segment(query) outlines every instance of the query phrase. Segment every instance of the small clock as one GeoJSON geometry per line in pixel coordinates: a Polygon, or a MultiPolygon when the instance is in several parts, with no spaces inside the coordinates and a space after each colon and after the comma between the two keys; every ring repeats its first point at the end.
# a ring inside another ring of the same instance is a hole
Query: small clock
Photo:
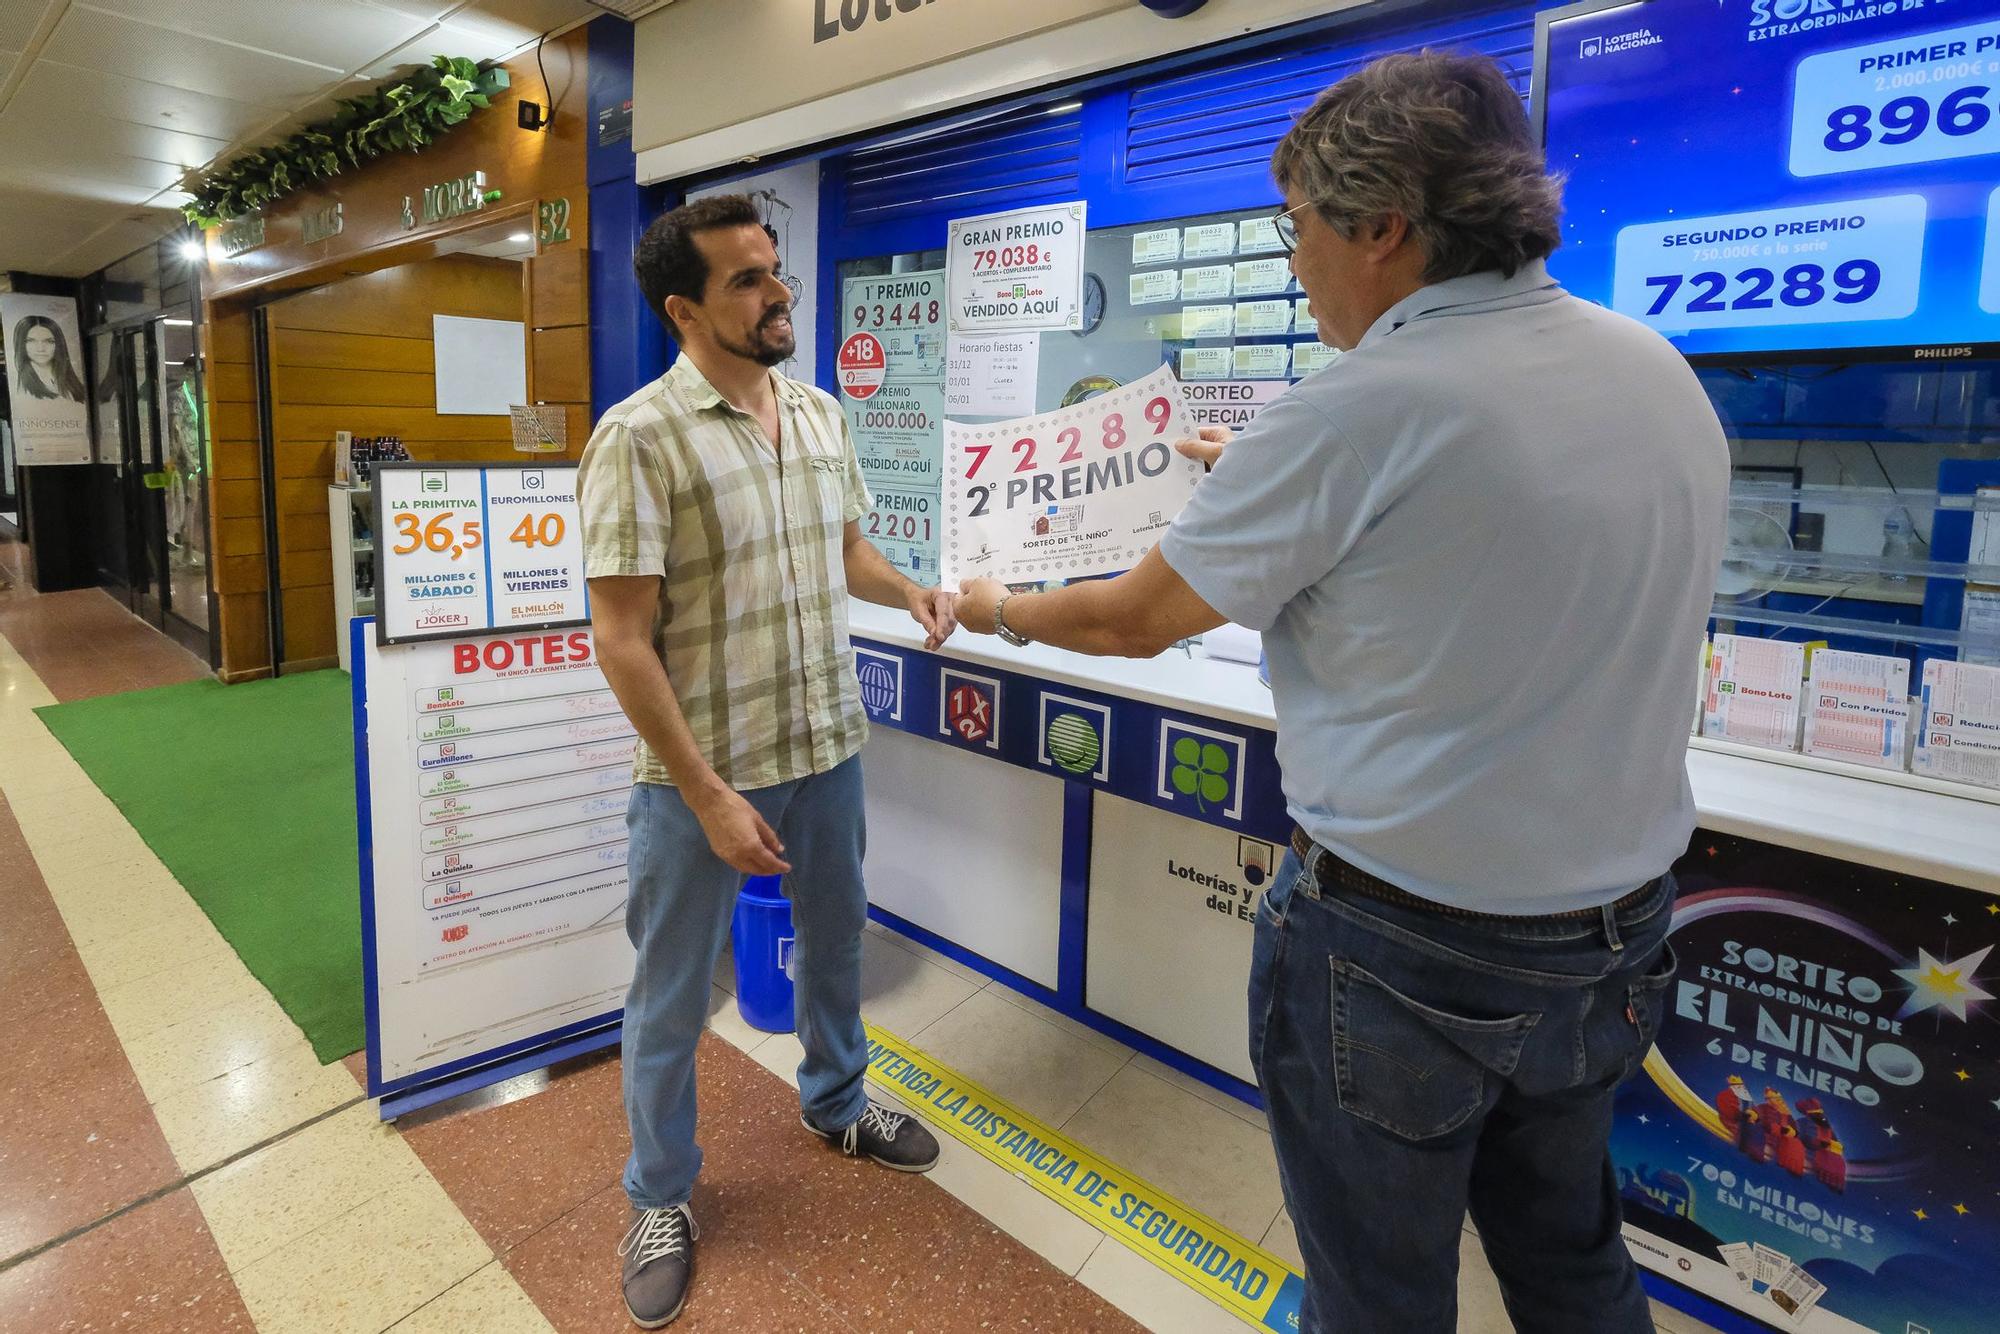
{"type": "Polygon", "coordinates": [[[1083,324],[1080,329],[1072,331],[1079,337],[1086,336],[1095,331],[1101,324],[1106,311],[1107,298],[1105,285],[1099,276],[1093,273],[1086,273],[1084,277],[1082,306],[1083,324]]]}

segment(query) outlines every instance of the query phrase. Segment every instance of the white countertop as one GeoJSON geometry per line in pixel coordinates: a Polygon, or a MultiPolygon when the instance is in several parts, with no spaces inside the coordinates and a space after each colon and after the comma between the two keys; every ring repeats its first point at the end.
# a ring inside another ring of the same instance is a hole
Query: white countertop
{"type": "MultiPolygon", "coordinates": [[[[1900,774],[1876,774],[1861,767],[1691,738],[1687,766],[1703,828],[2000,894],[2000,795],[1900,774]]],[[[990,666],[1251,726],[1275,729],[1272,697],[1251,666],[1173,650],[1151,660],[1089,657],[1037,644],[1014,650],[995,638],[961,632],[939,651],[939,656],[973,665],[990,666]]],[[[850,605],[853,635],[921,651],[922,632],[900,611],[855,601],[850,605]]]]}

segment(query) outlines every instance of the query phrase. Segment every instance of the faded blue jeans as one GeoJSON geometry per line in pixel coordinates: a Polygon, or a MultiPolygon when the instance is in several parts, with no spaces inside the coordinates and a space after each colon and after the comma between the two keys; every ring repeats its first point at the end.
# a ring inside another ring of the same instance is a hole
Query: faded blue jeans
{"type": "MultiPolygon", "coordinates": [[[[708,1012],[712,975],[729,931],[735,901],[745,877],[714,854],[696,817],[673,786],[634,784],[628,809],[630,890],[625,924],[638,956],[625,1007],[622,1038],[623,1092],[633,1148],[623,1179],[631,1203],[642,1210],[687,1202],[703,1159],[696,1141],[695,1051],[708,1012]]],[[[778,835],[793,871],[784,878],[793,911],[796,1016],[805,1056],[798,1070],[802,1110],[817,1126],[838,1130],[857,1120],[865,1109],[866,1042],[859,1009],[861,940],[867,906],[862,871],[865,842],[862,770],[858,755],[822,774],[742,794],[778,835]]]]}
{"type": "Polygon", "coordinates": [[[1250,990],[1250,1050],[1270,1117],[1285,1196],[1306,1265],[1303,1334],[1450,1334],[1455,1328],[1462,1221],[1470,1212],[1516,1328],[1528,1334],[1635,1334],[1653,1329],[1650,1309],[1621,1236],[1621,1209],[1608,1151],[1614,1087],[1637,1070],[1660,1024],[1675,961],[1666,940],[1674,891],[1672,876],[1631,909],[1579,919],[1450,918],[1321,885],[1289,852],[1256,917],[1250,990]]]}

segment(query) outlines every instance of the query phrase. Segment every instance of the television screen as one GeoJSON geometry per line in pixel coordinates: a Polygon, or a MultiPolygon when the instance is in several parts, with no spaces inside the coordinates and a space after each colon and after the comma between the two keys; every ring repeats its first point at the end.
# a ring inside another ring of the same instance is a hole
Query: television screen
{"type": "Polygon", "coordinates": [[[1564,240],[1550,267],[1567,289],[1652,325],[1691,356],[1806,355],[1822,359],[1874,355],[1943,360],[2000,353],[2000,7],[1991,0],[1641,0],[1573,5],[1539,18],[1534,109],[1551,169],[1567,176],[1564,240]]]}

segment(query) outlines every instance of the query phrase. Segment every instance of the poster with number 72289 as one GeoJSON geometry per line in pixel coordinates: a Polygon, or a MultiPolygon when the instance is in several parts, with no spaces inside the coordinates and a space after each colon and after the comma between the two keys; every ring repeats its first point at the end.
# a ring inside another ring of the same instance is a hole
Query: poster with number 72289
{"type": "Polygon", "coordinates": [[[1175,453],[1174,444],[1195,434],[1177,378],[1164,366],[1144,379],[1067,408],[1001,423],[976,425],[945,421],[948,468],[943,579],[948,588],[963,579],[985,576],[1016,584],[1115,573],[1135,566],[1187,502],[1202,474],[1201,464],[1175,453]]]}

